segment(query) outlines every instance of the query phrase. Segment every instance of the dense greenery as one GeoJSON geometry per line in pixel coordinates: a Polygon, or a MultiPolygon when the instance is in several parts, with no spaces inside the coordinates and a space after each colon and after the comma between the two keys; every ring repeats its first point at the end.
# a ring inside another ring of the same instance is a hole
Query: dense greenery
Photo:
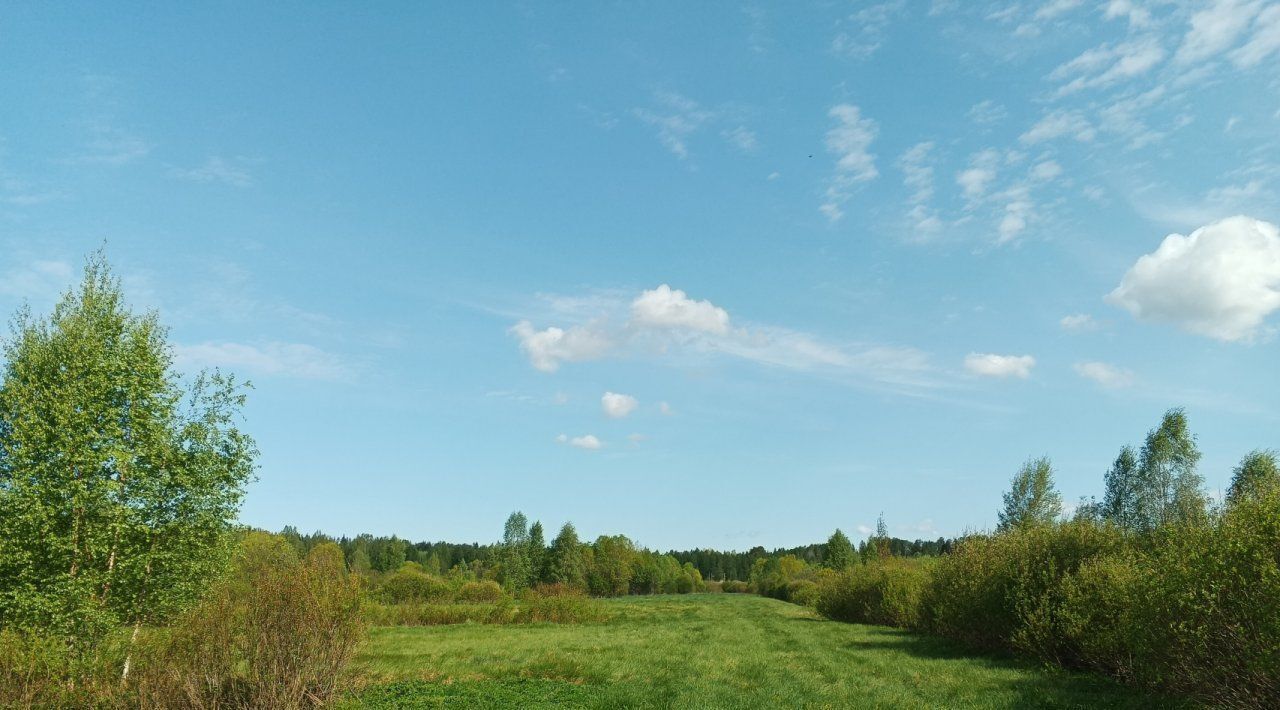
{"type": "Polygon", "coordinates": [[[1095,675],[1047,670],[1029,663],[970,656],[950,642],[888,628],[856,626],[824,621],[805,608],[749,595],[717,595],[630,597],[604,601],[608,623],[503,627],[471,625],[425,628],[378,628],[354,665],[357,683],[368,684],[344,708],[458,707],[697,708],[902,707],[995,708],[1159,707],[1157,702],[1095,675]]]}
{"type": "Polygon", "coordinates": [[[790,557],[758,563],[751,580],[755,592],[813,606],[828,618],[911,628],[949,637],[975,650],[1017,653],[1068,667],[1098,670],[1154,691],[1173,691],[1220,705],[1243,707],[1280,707],[1280,477],[1274,452],[1253,451],[1237,466],[1226,504],[1210,509],[1195,466],[1200,456],[1182,410],[1174,409],[1149,434],[1139,453],[1126,446],[1105,476],[1106,495],[1102,504],[1084,503],[1071,520],[1059,521],[1048,459],[1029,461],[1014,478],[995,534],[969,535],[938,559],[881,558],[837,572],[790,557]]]}

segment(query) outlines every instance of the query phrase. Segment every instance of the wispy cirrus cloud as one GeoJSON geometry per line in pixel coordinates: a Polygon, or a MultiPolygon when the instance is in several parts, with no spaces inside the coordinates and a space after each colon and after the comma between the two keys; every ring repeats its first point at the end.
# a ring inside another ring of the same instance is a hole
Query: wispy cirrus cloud
{"type": "Polygon", "coordinates": [[[352,368],[340,357],[309,344],[281,342],[251,343],[207,341],[202,343],[177,345],[174,349],[175,361],[179,368],[188,371],[206,368],[220,368],[248,375],[331,381],[346,379],[353,374],[352,368]]]}

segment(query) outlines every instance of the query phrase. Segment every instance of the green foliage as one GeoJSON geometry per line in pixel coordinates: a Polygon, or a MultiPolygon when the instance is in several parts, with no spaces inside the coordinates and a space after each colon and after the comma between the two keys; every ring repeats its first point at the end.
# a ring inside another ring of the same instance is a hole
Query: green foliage
{"type": "Polygon", "coordinates": [[[850,568],[840,573],[823,578],[816,586],[815,607],[823,615],[833,620],[914,628],[919,627],[920,601],[933,561],[925,559],[915,560],[889,558],[866,565],[850,568]]]}
{"type": "Polygon", "coordinates": [[[1136,453],[1131,446],[1125,446],[1105,475],[1105,494],[1102,506],[1102,516],[1125,530],[1136,530],[1140,528],[1141,510],[1139,499],[1141,482],[1138,475],[1138,462],[1136,453]]]}
{"type": "Polygon", "coordinates": [[[185,392],[174,370],[165,332],[154,313],[139,317],[130,312],[101,252],[90,257],[80,287],[65,294],[48,319],[38,321],[24,311],[15,319],[11,337],[5,341],[5,366],[0,388],[0,619],[5,626],[55,630],[85,649],[121,624],[151,624],[165,621],[194,602],[225,563],[225,539],[238,510],[256,452],[252,440],[234,426],[244,401],[243,388],[234,379],[217,374],[198,376],[185,392]]]}
{"type": "Polygon", "coordinates": [[[630,590],[631,580],[634,570],[633,561],[637,553],[634,544],[626,536],[617,535],[613,536],[600,536],[592,547],[592,553],[588,569],[588,587],[593,596],[618,596],[627,594],[630,590]]]}
{"type": "Polygon", "coordinates": [[[1061,496],[1054,487],[1051,462],[1046,456],[1025,462],[1012,479],[1010,490],[1004,494],[1004,506],[999,515],[998,530],[1052,524],[1061,514],[1061,496]]]}
{"type": "Polygon", "coordinates": [[[855,555],[851,540],[838,528],[828,539],[826,547],[826,556],[823,563],[826,567],[839,571],[846,569],[855,562],[855,555]]]}
{"type": "Polygon", "coordinates": [[[1201,455],[1190,432],[1187,417],[1184,410],[1176,408],[1166,412],[1159,427],[1149,432],[1140,454],[1137,475],[1136,526],[1138,530],[1149,531],[1168,524],[1201,522],[1205,514],[1206,500],[1203,493],[1203,478],[1195,471],[1201,455]]]}
{"type": "Polygon", "coordinates": [[[518,511],[511,514],[505,523],[503,538],[496,552],[500,578],[504,586],[512,592],[525,589],[532,585],[534,571],[530,557],[530,535],[526,516],[518,511]]]}
{"type": "Polygon", "coordinates": [[[581,542],[572,523],[565,523],[551,545],[548,555],[546,582],[565,584],[577,588],[586,588],[586,571],[581,542]]]}
{"type": "Polygon", "coordinates": [[[1277,455],[1275,451],[1267,450],[1258,450],[1246,455],[1234,471],[1227,497],[1228,504],[1233,505],[1242,501],[1256,499],[1265,496],[1275,489],[1280,488],[1280,467],[1277,463],[1277,455]]]}

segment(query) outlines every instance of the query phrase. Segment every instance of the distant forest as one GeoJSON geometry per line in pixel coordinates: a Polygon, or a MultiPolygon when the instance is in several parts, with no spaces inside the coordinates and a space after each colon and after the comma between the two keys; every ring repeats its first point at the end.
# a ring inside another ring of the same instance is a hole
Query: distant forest
{"type": "MultiPolygon", "coordinates": [[[[501,543],[414,542],[394,536],[359,535],[354,537],[334,537],[319,531],[304,535],[294,526],[287,526],[279,533],[303,556],[322,543],[336,543],[343,551],[352,571],[395,572],[406,562],[418,563],[429,573],[440,575],[457,566],[483,577],[484,570],[493,567],[499,558],[501,543]]],[[[759,545],[747,551],[729,551],[710,549],[670,550],[665,553],[683,565],[690,562],[706,581],[749,580],[755,560],[793,555],[811,565],[822,565],[827,558],[827,543],[815,543],[798,547],[767,550],[759,545]]],[[[949,553],[954,541],[947,538],[908,540],[889,536],[888,541],[891,554],[896,557],[929,557],[949,553]]],[[[864,558],[870,558],[875,548],[873,535],[858,545],[857,551],[864,558]]]]}

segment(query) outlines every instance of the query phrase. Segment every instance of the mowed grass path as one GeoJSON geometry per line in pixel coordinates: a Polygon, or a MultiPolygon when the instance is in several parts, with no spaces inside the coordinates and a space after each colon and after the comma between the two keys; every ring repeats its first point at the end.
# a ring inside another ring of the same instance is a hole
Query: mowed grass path
{"type": "Polygon", "coordinates": [[[1157,703],[1098,676],[1054,671],[1009,660],[969,655],[942,641],[887,628],[824,621],[805,608],[756,596],[721,594],[622,598],[603,602],[611,617],[607,622],[577,625],[376,627],[356,664],[357,679],[364,687],[342,707],[401,708],[466,707],[489,708],[573,707],[588,708],[1069,708],[1154,707],[1157,703]]]}

